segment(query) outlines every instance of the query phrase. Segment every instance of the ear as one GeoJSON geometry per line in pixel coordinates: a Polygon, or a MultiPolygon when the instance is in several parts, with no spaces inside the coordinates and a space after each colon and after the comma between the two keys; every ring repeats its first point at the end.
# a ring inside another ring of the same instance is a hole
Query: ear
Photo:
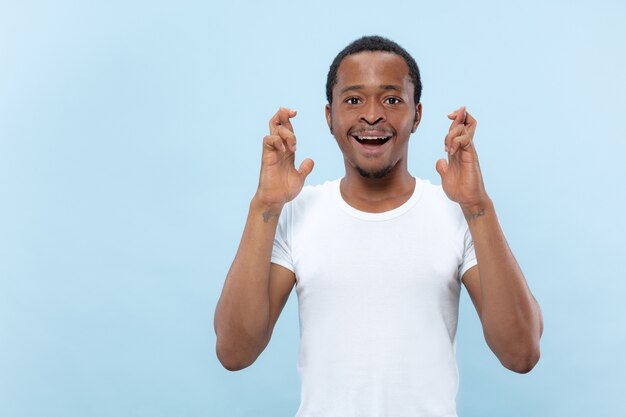
{"type": "Polygon", "coordinates": [[[332,126],[331,112],[331,108],[330,104],[326,104],[325,109],[325,115],[327,123],[331,133],[333,133],[332,126]]]}
{"type": "Polygon", "coordinates": [[[411,129],[411,133],[415,133],[419,124],[421,120],[422,110],[422,105],[423,104],[419,103],[416,105],[415,112],[415,117],[412,130],[411,129]]]}

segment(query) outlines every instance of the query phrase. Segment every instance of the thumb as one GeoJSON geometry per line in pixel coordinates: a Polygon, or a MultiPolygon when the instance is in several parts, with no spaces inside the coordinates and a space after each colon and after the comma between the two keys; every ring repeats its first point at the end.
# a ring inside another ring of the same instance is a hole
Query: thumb
{"type": "Polygon", "coordinates": [[[440,176],[442,180],[446,173],[448,165],[447,161],[444,159],[439,159],[436,164],[436,170],[440,176]]]}
{"type": "Polygon", "coordinates": [[[308,176],[313,169],[314,165],[314,161],[308,158],[302,162],[298,171],[303,177],[303,181],[308,176]]]}

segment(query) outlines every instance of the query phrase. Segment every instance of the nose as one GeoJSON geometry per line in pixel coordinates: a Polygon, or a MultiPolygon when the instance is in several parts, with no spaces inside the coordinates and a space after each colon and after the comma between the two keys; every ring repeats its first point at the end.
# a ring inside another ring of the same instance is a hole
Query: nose
{"type": "Polygon", "coordinates": [[[363,108],[363,112],[360,119],[371,125],[374,125],[386,119],[385,110],[381,103],[378,103],[375,99],[367,103],[363,108]]]}

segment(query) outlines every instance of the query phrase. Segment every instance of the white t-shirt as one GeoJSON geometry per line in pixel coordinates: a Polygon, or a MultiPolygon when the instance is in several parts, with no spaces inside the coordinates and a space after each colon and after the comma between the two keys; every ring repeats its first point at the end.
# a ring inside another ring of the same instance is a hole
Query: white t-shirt
{"type": "Polygon", "coordinates": [[[472,239],[459,206],[447,198],[441,187],[417,178],[414,193],[407,202],[395,209],[381,213],[362,212],[348,205],[340,195],[340,179],[315,186],[306,186],[298,196],[284,207],[279,220],[271,261],[295,272],[300,324],[300,348],[297,366],[301,381],[301,402],[296,417],[455,417],[458,380],[455,345],[461,277],[476,262],[472,239]]]}

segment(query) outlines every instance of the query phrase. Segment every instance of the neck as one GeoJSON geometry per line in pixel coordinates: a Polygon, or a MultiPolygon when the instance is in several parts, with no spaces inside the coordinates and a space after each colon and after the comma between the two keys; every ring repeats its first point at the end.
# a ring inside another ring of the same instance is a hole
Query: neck
{"type": "Polygon", "coordinates": [[[356,169],[347,169],[345,177],[341,180],[341,184],[340,188],[343,199],[351,206],[359,210],[374,213],[388,211],[398,207],[405,203],[412,196],[415,186],[415,178],[410,175],[405,165],[400,167],[396,166],[384,178],[366,178],[360,175],[356,169]]]}

